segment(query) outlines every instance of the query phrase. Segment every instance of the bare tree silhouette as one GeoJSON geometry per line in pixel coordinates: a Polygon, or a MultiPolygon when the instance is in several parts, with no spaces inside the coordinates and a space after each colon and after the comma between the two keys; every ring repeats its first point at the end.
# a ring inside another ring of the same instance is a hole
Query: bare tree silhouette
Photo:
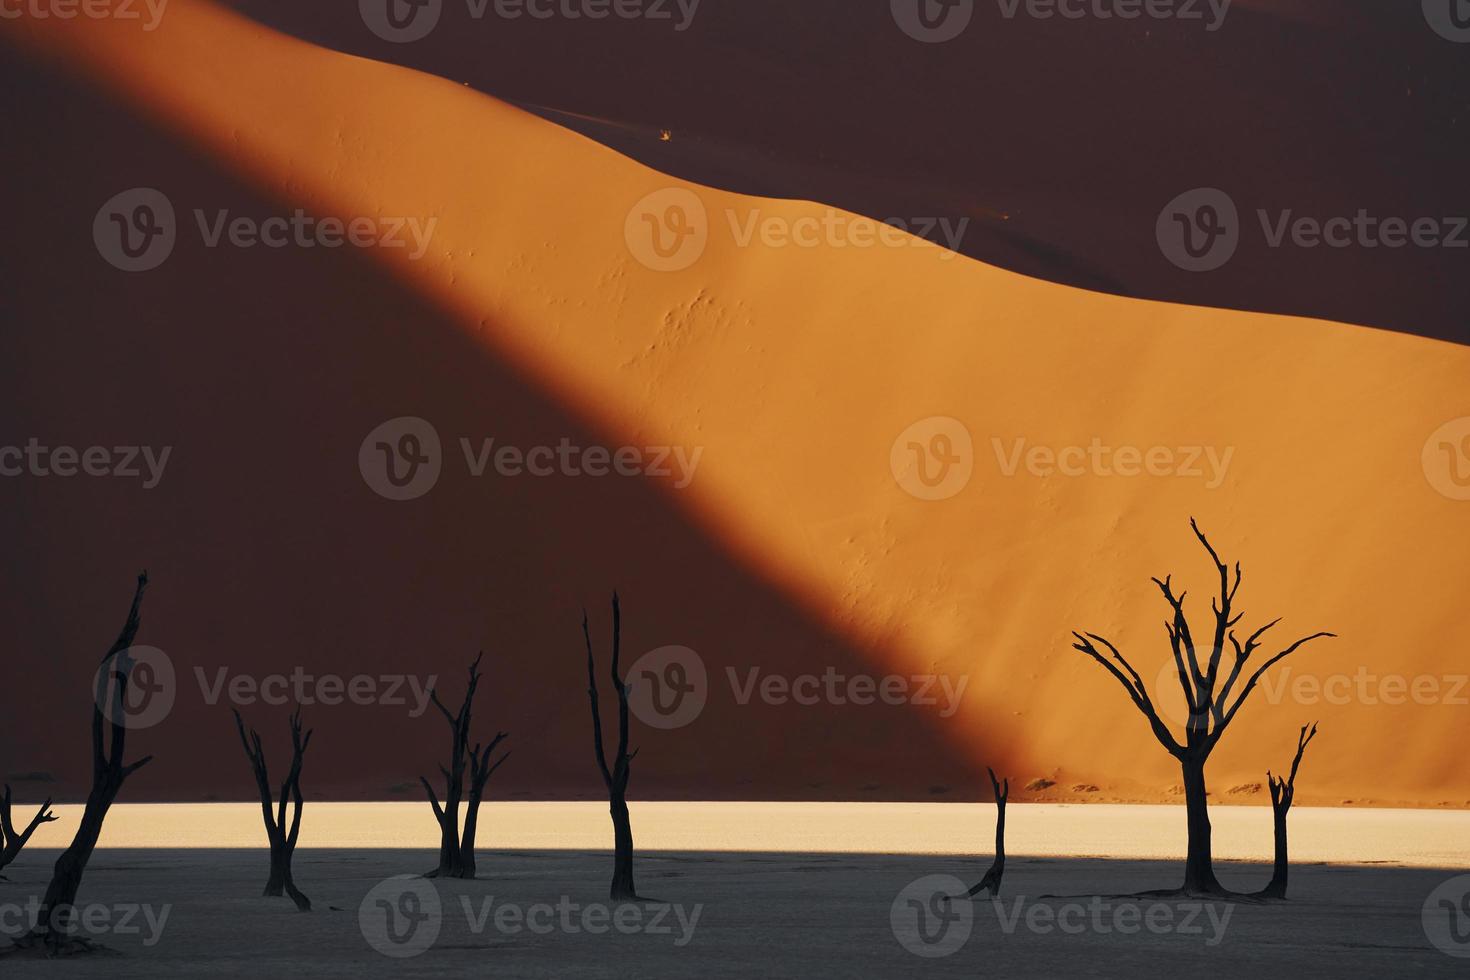
{"type": "Polygon", "coordinates": [[[135,660],[128,654],[140,625],[140,605],[148,584],[147,571],[140,573],[127,617],[119,635],[100,662],[96,680],[92,725],[93,781],[73,843],[59,856],[40,907],[41,914],[37,931],[16,944],[22,948],[43,943],[53,951],[67,945],[90,946],[83,940],[72,941],[52,911],[74,906],[86,866],[99,839],[106,815],[127,778],[151,761],[151,755],[130,764],[123,763],[126,737],[126,692],[135,660]]]}
{"type": "Polygon", "coordinates": [[[1165,623],[1178,678],[1189,710],[1184,739],[1181,745],[1161,718],[1139,674],[1110,641],[1094,633],[1074,632],[1074,647],[1102,665],[1122,685],[1137,708],[1145,715],[1157,740],[1181,765],[1186,802],[1188,842],[1184,881],[1181,890],[1190,893],[1225,894],[1214,873],[1204,767],[1209,756],[1263,675],[1276,664],[1312,640],[1336,636],[1322,631],[1297,640],[1269,658],[1239,683],[1264,635],[1282,620],[1276,620],[1252,632],[1242,644],[1234,630],[1244,614],[1235,612],[1235,598],[1243,578],[1239,562],[1235,563],[1233,583],[1230,571],[1192,518],[1190,526],[1215,565],[1219,579],[1219,596],[1212,600],[1213,635],[1207,646],[1197,647],[1183,608],[1187,593],[1174,594],[1170,577],[1153,580],[1172,610],[1172,619],[1165,623]],[[1221,673],[1227,641],[1234,654],[1222,682],[1221,673]],[[1099,652],[1097,644],[1106,648],[1112,659],[1099,652]]]}
{"type": "MultiPolygon", "coordinates": [[[[23,831],[17,832],[13,822],[12,795],[11,787],[7,784],[0,799],[0,871],[13,862],[28,842],[35,831],[42,823],[52,822],[58,819],[50,810],[52,800],[48,797],[23,831]]],[[[4,880],[4,876],[0,874],[0,880],[4,880]]]]}
{"type": "Polygon", "coordinates": [[[627,687],[620,673],[620,607],[618,595],[615,591],[612,598],[612,653],[610,674],[618,700],[618,740],[613,765],[609,768],[604,747],[597,686],[595,676],[595,661],[586,610],[583,610],[582,626],[587,655],[588,692],[590,703],[595,755],[599,770],[609,794],[610,812],[614,830],[615,846],[614,872],[609,895],[614,900],[638,900],[633,871],[633,857],[634,847],[626,795],[632,761],[638,751],[628,752],[629,730],[629,711],[627,687]]]}
{"type": "Polygon", "coordinates": [[[280,788],[279,802],[273,814],[272,795],[266,760],[260,736],[253,728],[247,733],[243,720],[236,709],[234,715],[241,741],[254,773],[270,848],[270,876],[263,892],[266,897],[290,896],[300,911],[311,911],[311,901],[295,886],[291,865],[299,834],[304,804],[300,781],[304,757],[313,733],[310,729],[303,734],[299,706],[290,719],[292,759],[289,771],[280,788]],[[286,825],[288,800],[293,806],[289,830],[286,825]]]}
{"type": "Polygon", "coordinates": [[[982,891],[989,891],[990,897],[995,898],[999,897],[1005,866],[1005,846],[1004,841],[1006,812],[1009,790],[1008,776],[1003,783],[998,781],[992,769],[987,766],[987,771],[994,790],[994,796],[997,808],[997,815],[995,841],[995,855],[992,865],[980,882],[974,886],[966,893],[968,897],[973,897],[982,891]]]}
{"type": "Polygon", "coordinates": [[[1286,894],[1289,862],[1288,857],[1287,816],[1294,801],[1294,783],[1307,746],[1317,733],[1317,726],[1314,722],[1310,727],[1304,725],[1300,731],[1297,749],[1287,777],[1283,779],[1273,775],[1268,769],[1268,782],[1273,811],[1275,850],[1273,875],[1267,886],[1258,894],[1262,897],[1284,899],[1286,894]]]}
{"type": "Polygon", "coordinates": [[[439,767],[446,780],[444,801],[442,805],[427,777],[420,777],[441,830],[441,842],[438,866],[427,876],[467,879],[475,879],[477,872],[475,849],[479,811],[488,779],[510,755],[508,751],[492,764],[489,758],[509,733],[498,731],[488,744],[469,745],[472,707],[481,677],[479,666],[483,657],[481,652],[470,666],[465,697],[458,711],[452,713],[439,699],[437,691],[430,690],[432,701],[448,722],[451,730],[451,751],[449,765],[439,767]],[[464,826],[461,834],[459,813],[462,802],[465,807],[464,826]],[[465,780],[467,768],[470,780],[469,793],[465,794],[465,780]]]}

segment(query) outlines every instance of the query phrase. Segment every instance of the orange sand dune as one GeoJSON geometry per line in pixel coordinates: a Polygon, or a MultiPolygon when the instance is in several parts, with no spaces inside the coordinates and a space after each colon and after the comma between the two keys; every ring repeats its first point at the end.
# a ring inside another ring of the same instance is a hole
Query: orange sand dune
{"type": "MultiPolygon", "coordinates": [[[[1470,505],[1435,489],[1420,456],[1432,432],[1469,412],[1470,349],[1325,322],[1184,307],[1105,296],[1023,278],[914,240],[805,247],[738,243],[752,215],[804,229],[856,220],[809,203],[755,199],[692,186],[668,197],[672,181],[595,143],[448,81],[312,48],[197,0],[173,0],[161,29],[145,36],[108,22],[9,23],[5,37],[58,56],[147,116],[157,119],[271,198],[329,215],[411,215],[438,221],[425,257],[383,249],[385,269],[573,413],[628,442],[702,448],[697,476],[686,489],[664,484],[664,501],[871,659],[871,670],[969,678],[959,712],[925,722],[977,767],[997,758],[1020,780],[1045,775],[1059,784],[1041,798],[1085,797],[1164,798],[1177,776],[1111,678],[1068,647],[1073,627],[1106,632],[1151,679],[1166,661],[1162,604],[1148,577],[1173,572],[1205,616],[1212,572],[1186,526],[1195,514],[1228,558],[1245,562],[1244,607],[1253,623],[1285,615],[1281,639],[1329,628],[1339,634],[1290,660],[1297,678],[1361,677],[1343,704],[1279,689],[1275,705],[1260,691],[1211,763],[1216,797],[1288,762],[1297,725],[1321,721],[1298,799],[1464,805],[1470,798],[1470,773],[1454,752],[1470,732],[1459,676],[1470,505]],[[1021,447],[1158,447],[1201,459],[1202,475],[1153,476],[1006,470],[1021,447]],[[936,416],[957,420],[973,441],[968,485],[933,501],[904,466],[910,441],[933,447],[934,426],[906,429],[936,416]],[[707,247],[687,268],[659,272],[641,232],[674,202],[707,214],[707,247]],[[1437,681],[1433,703],[1386,704],[1382,675],[1437,681]],[[1212,475],[1198,446],[1229,465],[1212,475]]],[[[739,752],[738,734],[694,723],[678,739],[709,746],[711,764],[739,752]]],[[[572,692],[553,721],[582,752],[585,704],[572,692]]],[[[472,519],[473,498],[432,496],[407,507],[447,507],[443,520],[472,519]]],[[[884,770],[850,774],[886,785],[902,770],[903,747],[886,745],[884,770]]],[[[362,597],[325,592],[318,613],[343,619],[362,597]]],[[[807,736],[860,745],[868,734],[856,712],[849,730],[807,736]]],[[[750,663],[743,650],[705,648],[712,665],[750,663]]],[[[506,580],[524,577],[513,556],[485,555],[506,580]]],[[[787,714],[767,713],[763,737],[780,742],[787,714]]],[[[791,637],[769,634],[760,655],[785,656],[791,637]]],[[[745,796],[786,793],[776,777],[745,796]]],[[[258,598],[263,587],[247,580],[227,586],[258,598]]],[[[725,704],[717,716],[738,725],[744,715],[725,704]]],[[[366,553],[316,556],[350,565],[366,553]]],[[[619,558],[644,579],[637,552],[619,558]]],[[[363,433],[340,434],[352,452],[363,433]]]]}

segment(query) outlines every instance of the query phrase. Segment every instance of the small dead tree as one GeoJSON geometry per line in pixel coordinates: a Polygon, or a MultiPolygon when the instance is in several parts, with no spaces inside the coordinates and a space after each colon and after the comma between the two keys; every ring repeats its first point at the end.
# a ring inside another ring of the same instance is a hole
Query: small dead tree
{"type": "Polygon", "coordinates": [[[91,733],[93,770],[92,784],[78,828],[72,842],[58,859],[42,901],[38,929],[16,945],[29,948],[43,942],[52,952],[69,944],[69,938],[55,910],[74,907],[84,872],[99,839],[107,813],[127,778],[151,761],[151,755],[130,764],[123,763],[126,738],[126,693],[134,662],[129,653],[140,625],[140,605],[149,582],[146,570],[138,575],[135,592],[122,630],[100,662],[96,680],[91,733]]]}
{"type": "Polygon", "coordinates": [[[0,871],[12,863],[26,845],[37,828],[43,823],[52,822],[58,819],[50,810],[52,800],[48,797],[23,831],[17,832],[13,821],[12,788],[7,784],[0,799],[0,871]]]}
{"type": "Polygon", "coordinates": [[[266,897],[289,896],[301,912],[311,911],[311,901],[295,886],[291,864],[300,831],[304,803],[300,780],[304,759],[313,731],[303,733],[299,706],[290,719],[292,759],[287,775],[281,784],[278,803],[273,810],[272,794],[265,755],[259,733],[252,728],[247,735],[245,724],[237,709],[234,714],[239,736],[254,773],[270,848],[270,876],[263,892],[266,897]],[[288,801],[293,809],[289,829],[286,825],[288,801]]]}
{"type": "Polygon", "coordinates": [[[614,869],[609,896],[614,900],[639,900],[634,880],[633,865],[634,845],[626,796],[631,764],[638,751],[628,752],[629,730],[629,710],[627,686],[620,673],[620,607],[618,595],[615,591],[612,598],[612,651],[610,674],[618,700],[618,741],[612,767],[609,767],[604,746],[594,657],[587,614],[583,609],[582,625],[587,656],[588,692],[590,703],[595,755],[599,770],[608,792],[615,844],[614,869]]]}
{"type": "Polygon", "coordinates": [[[981,892],[988,890],[991,898],[998,898],[1005,869],[1005,846],[1004,842],[1006,811],[1009,791],[1008,778],[1002,782],[998,781],[992,769],[986,767],[994,790],[994,795],[997,811],[995,842],[995,855],[992,865],[980,882],[971,888],[966,894],[972,898],[981,892]]]}
{"type": "Polygon", "coordinates": [[[490,760],[494,751],[509,734],[499,731],[488,744],[469,744],[472,707],[481,676],[479,666],[483,657],[482,652],[471,665],[465,697],[458,711],[453,713],[443,704],[435,690],[430,691],[432,701],[448,722],[451,730],[451,749],[449,765],[439,767],[446,781],[444,801],[442,805],[427,777],[420,777],[441,832],[439,864],[427,877],[474,879],[477,873],[475,851],[479,809],[489,777],[510,756],[508,751],[492,764],[490,760]],[[460,827],[460,804],[465,806],[463,832],[460,827]],[[469,793],[464,792],[467,769],[469,777],[469,793]]]}
{"type": "Polygon", "coordinates": [[[1317,733],[1317,726],[1315,722],[1309,727],[1304,725],[1300,730],[1298,744],[1287,778],[1276,777],[1268,769],[1268,782],[1273,811],[1275,850],[1273,875],[1267,886],[1258,894],[1262,897],[1284,899],[1286,894],[1289,862],[1288,855],[1287,815],[1294,802],[1294,783],[1307,746],[1317,733]]]}
{"type": "Polygon", "coordinates": [[[1209,756],[1263,675],[1273,666],[1313,640],[1336,636],[1322,631],[1292,642],[1248,675],[1243,674],[1267,632],[1282,620],[1276,620],[1258,629],[1241,642],[1235,630],[1244,614],[1235,611],[1235,599],[1242,580],[1241,564],[1234,565],[1234,576],[1192,518],[1191,528],[1213,562],[1219,579],[1218,597],[1212,599],[1213,623],[1211,639],[1198,646],[1184,612],[1185,593],[1174,594],[1171,577],[1153,579],[1173,613],[1165,623],[1177,676],[1189,710],[1182,744],[1161,718],[1138,672],[1110,641],[1094,633],[1074,632],[1074,647],[1100,664],[1122,685],[1137,708],[1145,716],[1157,741],[1180,763],[1185,793],[1188,840],[1184,882],[1181,890],[1188,893],[1226,894],[1214,873],[1204,768],[1209,756]],[[1224,656],[1227,642],[1234,654],[1227,667],[1224,656]],[[1100,653],[1097,645],[1105,646],[1109,656],[1100,653]]]}

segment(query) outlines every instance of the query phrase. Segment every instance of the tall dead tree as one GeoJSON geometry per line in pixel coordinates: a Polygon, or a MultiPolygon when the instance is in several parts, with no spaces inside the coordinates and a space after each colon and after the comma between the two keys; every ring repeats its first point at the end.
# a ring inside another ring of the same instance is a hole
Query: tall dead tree
{"type": "Polygon", "coordinates": [[[43,823],[52,822],[58,819],[50,810],[52,800],[48,797],[23,831],[17,832],[13,820],[12,788],[7,784],[0,799],[0,872],[14,861],[39,826],[43,823]]]}
{"type": "Polygon", "coordinates": [[[450,712],[433,689],[430,693],[432,701],[448,722],[451,730],[451,749],[449,765],[439,767],[446,781],[444,799],[442,805],[427,777],[420,777],[440,828],[441,840],[438,866],[427,876],[467,879],[475,879],[477,871],[475,848],[479,812],[485,786],[490,776],[510,756],[508,751],[492,764],[489,758],[509,733],[499,731],[488,744],[469,744],[472,707],[481,676],[479,666],[483,657],[482,652],[470,666],[466,694],[458,712],[450,712]],[[461,803],[465,808],[463,831],[459,828],[461,803]],[[465,780],[467,769],[470,777],[469,793],[465,793],[465,780]]]}
{"type": "Polygon", "coordinates": [[[238,709],[233,712],[241,741],[255,777],[270,849],[270,876],[263,892],[266,897],[289,896],[300,911],[311,911],[311,901],[295,886],[291,865],[300,831],[304,801],[299,781],[304,759],[313,731],[302,732],[300,707],[290,717],[292,760],[288,772],[280,787],[279,800],[274,809],[266,759],[259,733],[252,728],[248,734],[238,709]],[[288,802],[293,806],[289,830],[286,825],[288,802]]]}
{"type": "Polygon", "coordinates": [[[147,571],[140,573],[127,617],[116,640],[102,658],[97,674],[92,719],[92,783],[78,828],[71,844],[59,857],[41,904],[38,931],[17,945],[32,945],[41,941],[53,950],[68,944],[68,936],[54,910],[74,907],[84,872],[99,839],[109,809],[127,778],[151,761],[151,755],[130,764],[123,763],[126,738],[126,694],[134,662],[129,652],[140,625],[140,605],[148,584],[147,571]]]}
{"type": "Polygon", "coordinates": [[[1094,633],[1074,632],[1074,647],[1102,665],[1124,687],[1133,703],[1146,718],[1156,739],[1180,763],[1185,791],[1188,842],[1183,892],[1221,894],[1226,891],[1218,882],[1213,867],[1205,765],[1214,748],[1264,674],[1270,668],[1312,640],[1336,635],[1321,631],[1298,640],[1273,655],[1247,676],[1245,670],[1266,634],[1280,619],[1260,627],[1241,642],[1235,630],[1244,614],[1235,611],[1235,600],[1243,574],[1237,561],[1233,577],[1193,518],[1190,526],[1215,566],[1219,581],[1218,596],[1212,600],[1213,621],[1210,640],[1198,646],[1184,612],[1185,593],[1174,594],[1171,578],[1153,579],[1173,613],[1165,623],[1178,679],[1188,707],[1184,742],[1179,742],[1161,718],[1140,676],[1112,642],[1094,633]],[[1227,668],[1225,654],[1227,642],[1233,653],[1227,668]],[[1097,650],[1100,643],[1109,652],[1107,657],[1097,650]]]}
{"type": "Polygon", "coordinates": [[[618,595],[615,591],[612,598],[612,652],[610,674],[618,700],[618,740],[613,765],[609,767],[604,747],[594,657],[587,614],[584,608],[582,622],[587,658],[588,692],[590,703],[595,755],[599,770],[608,792],[615,844],[614,869],[609,896],[614,900],[638,900],[633,871],[634,845],[626,796],[631,764],[638,751],[628,752],[629,730],[629,710],[627,686],[620,673],[620,608],[618,595]]]}
{"type": "Polygon", "coordinates": [[[1005,846],[1004,842],[1006,813],[1009,792],[1008,777],[1002,783],[998,781],[992,769],[986,767],[993,787],[997,811],[995,842],[995,855],[992,865],[980,882],[968,890],[967,897],[973,897],[983,891],[988,890],[991,898],[998,898],[1005,869],[1005,846]]]}
{"type": "Polygon", "coordinates": [[[1267,886],[1258,894],[1262,897],[1284,899],[1286,894],[1289,863],[1287,829],[1287,815],[1294,801],[1294,783],[1307,746],[1317,733],[1317,726],[1314,722],[1310,727],[1304,725],[1300,731],[1297,749],[1287,777],[1283,779],[1274,775],[1268,770],[1268,783],[1273,811],[1275,850],[1273,874],[1267,886]]]}

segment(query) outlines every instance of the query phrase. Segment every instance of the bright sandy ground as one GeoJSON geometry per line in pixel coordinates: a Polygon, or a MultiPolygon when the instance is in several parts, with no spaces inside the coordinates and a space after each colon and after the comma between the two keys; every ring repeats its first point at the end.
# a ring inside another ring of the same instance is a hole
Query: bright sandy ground
{"type": "MultiPolygon", "coordinates": [[[[52,963],[6,960],[5,976],[570,976],[743,977],[1163,975],[1200,967],[1222,975],[1373,976],[1460,976],[1465,964],[1429,943],[1422,910],[1434,890],[1469,867],[1465,813],[1303,809],[1293,815],[1300,856],[1288,905],[1157,903],[1090,898],[1176,883],[1177,864],[1136,859],[1141,852],[1178,850],[1180,808],[1013,806],[1009,820],[1016,854],[1110,851],[1130,859],[1012,856],[1001,906],[976,902],[966,939],[945,957],[922,958],[901,945],[889,916],[909,885],[927,875],[950,875],[968,885],[988,866],[991,807],[954,805],[646,804],[634,808],[641,889],[672,906],[657,919],[654,905],[625,911],[631,930],[591,932],[599,924],[610,860],[599,848],[606,835],[595,804],[496,805],[484,813],[480,881],[437,883],[441,912],[434,943],[408,959],[388,958],[370,946],[358,914],[385,879],[426,869],[433,861],[422,807],[320,804],[309,808],[307,844],[296,859],[297,881],[316,903],[312,914],[297,914],[285,899],[262,899],[264,854],[253,849],[248,806],[120,806],[85,881],[83,901],[110,910],[141,902],[160,927],[137,915],[138,934],[99,936],[116,954],[52,963]],[[399,827],[403,848],[341,847],[345,841],[376,843],[399,827]],[[118,846],[177,833],[176,848],[118,846]],[[1348,851],[1373,865],[1315,863],[1348,851]],[[1160,925],[1118,930],[1147,916],[1160,925]],[[849,853],[889,848],[908,854],[849,853]]],[[[1260,808],[1232,808],[1216,814],[1223,854],[1255,853],[1268,821],[1260,808]]],[[[0,889],[0,908],[13,911],[42,889],[53,850],[25,854],[0,889]]],[[[1258,864],[1221,866],[1227,885],[1257,888],[1268,872],[1258,864]]],[[[72,815],[68,807],[46,845],[63,840],[72,815]]]]}
{"type": "MultiPolygon", "coordinates": [[[[991,852],[995,809],[992,804],[906,803],[788,803],[632,802],[637,846],[648,850],[691,851],[964,855],[991,852]]],[[[1291,815],[1293,853],[1299,861],[1470,868],[1470,812],[1297,807],[1291,815]]],[[[1040,857],[1094,857],[1168,860],[1184,854],[1184,811],[1177,806],[1013,804],[1009,808],[1007,845],[1010,854],[1040,857]]],[[[116,805],[108,818],[103,848],[255,848],[262,844],[259,806],[251,804],[116,805]]],[[[605,804],[589,802],[539,803],[497,802],[482,806],[479,839],[483,847],[522,850],[595,850],[608,846],[609,827],[605,804]]],[[[309,803],[304,817],[301,848],[437,847],[437,831],[425,803],[309,803]]],[[[1268,861],[1273,854],[1270,807],[1217,806],[1212,809],[1215,854],[1225,860],[1268,861]]],[[[59,806],[60,821],[40,832],[39,845],[68,839],[81,807],[59,806]]]]}

